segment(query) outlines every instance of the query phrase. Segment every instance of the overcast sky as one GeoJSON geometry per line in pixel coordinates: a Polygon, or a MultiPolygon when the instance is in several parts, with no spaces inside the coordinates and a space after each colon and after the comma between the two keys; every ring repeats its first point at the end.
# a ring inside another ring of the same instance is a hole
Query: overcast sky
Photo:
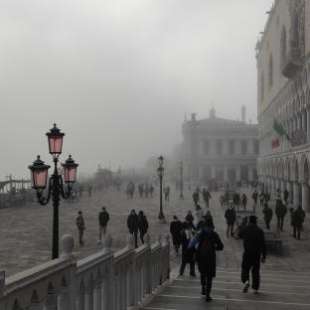
{"type": "Polygon", "coordinates": [[[240,118],[240,106],[246,104],[248,112],[248,119],[256,120],[256,69],[254,48],[259,32],[263,30],[266,19],[266,12],[271,6],[272,0],[65,0],[0,0],[0,84],[1,126],[0,181],[9,173],[18,176],[28,176],[27,166],[40,153],[45,161],[50,161],[45,134],[55,121],[66,134],[64,142],[64,157],[71,153],[80,164],[80,172],[93,172],[99,163],[112,168],[143,165],[148,156],[169,153],[175,144],[181,141],[181,126],[185,114],[196,112],[198,118],[208,117],[210,107],[215,106],[218,116],[235,119],[240,118]]]}

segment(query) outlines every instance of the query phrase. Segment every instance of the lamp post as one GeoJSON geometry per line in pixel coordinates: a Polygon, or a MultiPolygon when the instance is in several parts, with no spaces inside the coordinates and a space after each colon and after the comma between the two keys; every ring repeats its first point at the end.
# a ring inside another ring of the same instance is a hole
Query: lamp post
{"type": "Polygon", "coordinates": [[[72,184],[76,181],[76,177],[78,164],[74,162],[70,154],[68,158],[61,166],[63,167],[63,177],[59,172],[58,167],[59,157],[62,152],[63,138],[65,134],[61,132],[59,128],[54,124],[53,128],[46,134],[48,138],[49,152],[53,157],[54,171],[50,178],[48,178],[48,170],[50,166],[45,164],[38,154],[37,158],[29,168],[31,172],[32,186],[36,191],[38,202],[42,205],[47,205],[52,197],[53,205],[53,226],[52,249],[52,259],[55,259],[59,257],[59,209],[60,195],[63,199],[67,199],[71,196],[72,184]],[[47,182],[48,184],[47,196],[44,197],[43,193],[47,186],[47,182]],[[64,187],[64,182],[68,186],[64,187]]]}
{"type": "Polygon", "coordinates": [[[183,161],[180,161],[180,199],[184,199],[183,190],[183,161]]]}
{"type": "Polygon", "coordinates": [[[164,160],[163,156],[161,156],[158,158],[159,166],[157,169],[157,171],[160,183],[160,209],[158,217],[160,221],[165,221],[165,217],[163,211],[163,183],[164,169],[163,164],[164,160]]]}

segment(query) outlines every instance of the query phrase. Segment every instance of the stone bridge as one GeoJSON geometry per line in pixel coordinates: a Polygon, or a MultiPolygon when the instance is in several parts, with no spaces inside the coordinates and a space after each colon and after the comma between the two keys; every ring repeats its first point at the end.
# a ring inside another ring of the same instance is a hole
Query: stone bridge
{"type": "Polygon", "coordinates": [[[121,310],[139,306],[144,300],[158,289],[169,277],[169,238],[160,239],[155,243],[151,245],[149,236],[145,245],[135,249],[131,238],[129,238],[127,247],[115,253],[111,251],[111,240],[108,236],[101,251],[84,259],[77,261],[73,255],[74,242],[70,234],[62,237],[62,254],[60,258],[43,264],[10,277],[1,282],[0,277],[0,310],[39,310],[43,309],[49,310],[121,310]]]}

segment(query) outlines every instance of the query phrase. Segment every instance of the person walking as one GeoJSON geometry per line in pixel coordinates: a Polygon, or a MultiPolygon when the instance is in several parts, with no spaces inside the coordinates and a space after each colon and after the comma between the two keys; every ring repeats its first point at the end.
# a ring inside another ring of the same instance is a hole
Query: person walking
{"type": "Polygon", "coordinates": [[[100,212],[98,217],[99,221],[99,242],[103,241],[102,240],[102,236],[106,236],[107,226],[110,219],[109,213],[107,211],[105,206],[103,206],[102,209],[102,211],[100,212]]]}
{"type": "Polygon", "coordinates": [[[277,218],[277,227],[278,231],[283,231],[284,219],[286,215],[287,211],[287,208],[285,204],[284,205],[280,197],[278,197],[276,201],[275,211],[277,218]]]}
{"type": "Polygon", "coordinates": [[[257,217],[253,215],[249,217],[249,224],[245,227],[239,232],[239,236],[243,241],[244,252],[243,253],[242,264],[241,279],[244,285],[243,292],[247,293],[250,286],[250,270],[252,274],[252,288],[257,295],[260,285],[260,262],[264,263],[266,258],[266,249],[264,233],[262,229],[257,226],[257,217]]]}
{"type": "Polygon", "coordinates": [[[195,227],[197,227],[202,220],[203,222],[203,211],[199,204],[197,204],[195,208],[195,227]]]}
{"type": "Polygon", "coordinates": [[[127,226],[129,230],[129,233],[133,235],[134,239],[135,248],[138,248],[138,229],[139,231],[138,222],[139,221],[138,216],[135,211],[136,210],[132,209],[127,219],[127,226]]]}
{"type": "Polygon", "coordinates": [[[169,202],[170,196],[170,187],[168,186],[166,186],[164,190],[165,200],[167,202],[169,202]]]}
{"type": "Polygon", "coordinates": [[[185,217],[185,221],[193,228],[195,228],[194,223],[194,218],[191,211],[188,211],[187,215],[185,217]]]}
{"type": "Polygon", "coordinates": [[[233,202],[239,212],[240,200],[241,202],[240,196],[241,195],[237,192],[235,192],[233,196],[233,202]]]}
{"type": "Polygon", "coordinates": [[[198,265],[198,269],[200,273],[200,279],[202,291],[201,292],[202,295],[206,295],[206,301],[208,302],[212,301],[211,293],[213,280],[216,276],[216,251],[223,251],[224,246],[218,234],[214,231],[213,226],[213,222],[207,219],[204,223],[204,225],[202,229],[194,239],[190,242],[189,248],[197,248],[196,253],[196,260],[198,265]]]}
{"type": "Polygon", "coordinates": [[[143,211],[139,211],[138,218],[138,227],[141,243],[144,244],[144,237],[148,230],[148,226],[149,227],[147,219],[143,211]]]}
{"type": "Polygon", "coordinates": [[[287,206],[288,203],[289,193],[287,189],[285,189],[283,193],[283,195],[284,201],[287,206]]]}
{"type": "Polygon", "coordinates": [[[269,206],[267,202],[265,202],[263,212],[265,224],[266,225],[266,229],[270,230],[270,223],[272,219],[273,215],[273,211],[269,206]]]}
{"type": "Polygon", "coordinates": [[[178,218],[178,217],[174,215],[173,217],[173,221],[170,224],[170,232],[172,236],[172,239],[176,255],[180,254],[179,253],[179,249],[181,245],[182,237],[181,239],[182,223],[178,218]]]}
{"type": "Polygon", "coordinates": [[[153,197],[154,189],[153,184],[151,184],[149,190],[149,192],[152,199],[153,197]]]}
{"type": "Polygon", "coordinates": [[[203,188],[202,192],[202,196],[205,203],[206,208],[209,208],[209,203],[211,198],[212,198],[210,193],[207,189],[203,188]]]}
{"type": "Polygon", "coordinates": [[[234,226],[236,219],[236,212],[233,205],[232,204],[226,209],[225,213],[225,217],[227,225],[226,235],[228,239],[231,235],[232,238],[234,234],[234,226]]]}
{"type": "Polygon", "coordinates": [[[303,228],[303,225],[305,218],[306,215],[304,210],[303,210],[301,205],[299,205],[297,209],[293,211],[292,218],[293,218],[292,223],[293,221],[293,236],[298,240],[302,239],[301,238],[301,232],[303,228]]]}
{"type": "Polygon", "coordinates": [[[254,205],[254,211],[256,209],[258,198],[258,193],[256,189],[255,190],[252,195],[252,197],[254,205]]]}
{"type": "Polygon", "coordinates": [[[85,228],[86,230],[85,223],[82,211],[79,211],[76,220],[76,225],[78,229],[79,241],[79,245],[82,246],[84,245],[84,241],[83,239],[85,228]]]}
{"type": "Polygon", "coordinates": [[[144,185],[143,184],[139,184],[138,187],[139,197],[142,198],[143,198],[144,192],[144,185]]]}
{"type": "Polygon", "coordinates": [[[182,255],[182,257],[181,264],[179,273],[181,277],[184,273],[187,264],[191,265],[190,266],[190,276],[194,277],[196,276],[195,271],[195,262],[194,255],[195,249],[193,248],[189,248],[189,245],[193,237],[193,233],[192,228],[190,224],[185,222],[183,225],[183,228],[181,232],[182,255]]]}
{"type": "Polygon", "coordinates": [[[247,209],[247,199],[248,201],[246,194],[243,193],[242,196],[241,201],[244,211],[247,209]]]}
{"type": "Polygon", "coordinates": [[[266,196],[265,198],[265,195],[263,191],[259,194],[260,207],[262,208],[264,204],[266,196]]]}
{"type": "Polygon", "coordinates": [[[199,191],[197,188],[193,193],[192,196],[195,207],[199,202],[200,198],[199,191]]]}

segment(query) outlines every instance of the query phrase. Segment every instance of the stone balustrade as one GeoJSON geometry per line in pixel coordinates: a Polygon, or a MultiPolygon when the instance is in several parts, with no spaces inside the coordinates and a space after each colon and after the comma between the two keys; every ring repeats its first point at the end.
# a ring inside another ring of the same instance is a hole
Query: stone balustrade
{"type": "Polygon", "coordinates": [[[127,247],[114,253],[111,251],[112,241],[110,235],[105,239],[102,249],[97,253],[77,261],[73,254],[74,242],[72,236],[66,235],[62,239],[62,254],[60,258],[48,262],[5,279],[5,283],[0,289],[0,310],[104,310],[124,310],[130,307],[139,306],[146,297],[151,295],[154,290],[164,283],[169,277],[170,268],[169,263],[169,236],[164,240],[160,237],[155,244],[150,245],[150,237],[146,235],[146,241],[144,245],[135,250],[132,237],[129,237],[127,247]]]}

